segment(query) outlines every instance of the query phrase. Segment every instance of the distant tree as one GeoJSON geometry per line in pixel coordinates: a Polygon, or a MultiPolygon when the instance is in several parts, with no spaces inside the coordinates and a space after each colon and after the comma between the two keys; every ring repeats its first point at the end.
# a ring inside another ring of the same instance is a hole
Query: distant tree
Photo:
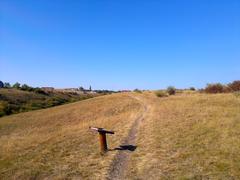
{"type": "Polygon", "coordinates": [[[208,93],[221,93],[225,92],[225,86],[223,84],[219,83],[214,83],[216,84],[207,84],[206,89],[205,87],[205,92],[208,93]]]}
{"type": "Polygon", "coordinates": [[[90,91],[92,91],[92,87],[90,85],[89,90],[90,91]]]}
{"type": "Polygon", "coordinates": [[[11,88],[11,87],[10,83],[6,82],[4,84],[4,88],[11,88]]]}
{"type": "Polygon", "coordinates": [[[142,93],[142,91],[138,89],[135,89],[134,92],[138,93],[142,93]]]}
{"type": "Polygon", "coordinates": [[[167,89],[167,93],[170,95],[174,95],[176,92],[176,88],[173,86],[169,86],[167,89]]]}
{"type": "Polygon", "coordinates": [[[228,87],[233,91],[240,91],[240,80],[236,80],[238,81],[233,81],[232,83],[228,84],[228,87]]]}
{"type": "Polygon", "coordinates": [[[33,91],[35,89],[31,87],[26,84],[24,84],[21,86],[21,90],[28,91],[33,91]]]}
{"type": "Polygon", "coordinates": [[[3,88],[4,86],[4,84],[1,80],[0,82],[0,88],[3,88]]]}
{"type": "Polygon", "coordinates": [[[82,86],[80,87],[79,88],[80,91],[84,91],[85,90],[82,86]]]}
{"type": "Polygon", "coordinates": [[[197,90],[193,87],[190,87],[191,92],[192,91],[193,91],[197,90]]]}
{"type": "Polygon", "coordinates": [[[17,82],[11,87],[18,89],[20,89],[21,85],[21,84],[17,82]]]}

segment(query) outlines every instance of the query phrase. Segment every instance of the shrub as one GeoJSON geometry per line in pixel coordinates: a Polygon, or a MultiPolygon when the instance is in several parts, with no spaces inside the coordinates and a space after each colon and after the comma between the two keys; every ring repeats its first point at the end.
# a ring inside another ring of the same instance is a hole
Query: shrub
{"type": "Polygon", "coordinates": [[[0,82],[0,88],[3,88],[4,86],[4,84],[1,80],[0,82]]]}
{"type": "Polygon", "coordinates": [[[160,91],[156,91],[155,93],[157,97],[167,97],[169,96],[165,93],[167,92],[160,91]]]}
{"type": "Polygon", "coordinates": [[[142,93],[142,91],[138,89],[135,89],[134,92],[138,93],[142,93]]]}
{"type": "Polygon", "coordinates": [[[13,85],[13,88],[19,89],[21,86],[21,84],[17,82],[13,85]]]}
{"type": "Polygon", "coordinates": [[[231,82],[233,83],[228,84],[228,87],[233,91],[240,91],[240,80],[236,81],[231,82]]]}
{"type": "Polygon", "coordinates": [[[188,88],[192,91],[193,91],[197,90],[193,87],[188,88]]]}
{"type": "Polygon", "coordinates": [[[26,84],[24,84],[21,86],[21,90],[28,91],[33,91],[35,89],[31,87],[26,84]]]}
{"type": "Polygon", "coordinates": [[[9,103],[5,101],[1,101],[0,104],[0,118],[2,116],[11,114],[11,109],[9,103]]]}
{"type": "Polygon", "coordinates": [[[229,86],[223,85],[223,92],[226,93],[232,92],[232,90],[229,86]]]}
{"type": "Polygon", "coordinates": [[[4,88],[11,88],[11,84],[7,82],[4,83],[4,88]]]}
{"type": "Polygon", "coordinates": [[[47,93],[43,90],[40,88],[34,88],[34,92],[40,94],[44,95],[48,95],[48,93],[47,93]]]}
{"type": "Polygon", "coordinates": [[[170,95],[174,95],[176,92],[176,91],[175,87],[171,86],[170,85],[167,89],[167,93],[170,95]]]}
{"type": "Polygon", "coordinates": [[[226,86],[225,86],[220,83],[215,83],[217,84],[207,84],[206,89],[205,87],[205,92],[208,93],[222,93],[226,92],[226,86]]]}

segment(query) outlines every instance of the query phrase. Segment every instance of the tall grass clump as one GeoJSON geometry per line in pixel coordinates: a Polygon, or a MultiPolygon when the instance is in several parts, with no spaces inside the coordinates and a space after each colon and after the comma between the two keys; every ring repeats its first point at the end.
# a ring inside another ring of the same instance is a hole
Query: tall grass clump
{"type": "Polygon", "coordinates": [[[176,88],[173,86],[169,86],[167,89],[167,93],[170,95],[175,95],[176,93],[176,88]]]}

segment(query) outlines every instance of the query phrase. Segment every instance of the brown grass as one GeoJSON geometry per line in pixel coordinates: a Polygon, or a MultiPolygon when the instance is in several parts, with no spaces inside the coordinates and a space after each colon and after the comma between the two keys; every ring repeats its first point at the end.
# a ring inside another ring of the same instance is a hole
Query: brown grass
{"type": "Polygon", "coordinates": [[[151,110],[141,127],[138,136],[138,148],[132,157],[131,164],[128,174],[129,179],[240,179],[240,99],[231,94],[212,95],[198,94],[186,94],[184,93],[179,95],[161,99],[157,98],[154,95],[145,99],[151,106],[151,110]]]}
{"type": "Polygon", "coordinates": [[[44,178],[55,179],[73,178],[96,179],[102,179],[106,174],[111,160],[116,152],[114,151],[110,152],[104,157],[99,155],[98,135],[88,131],[88,126],[97,126],[117,131],[115,136],[109,137],[110,148],[114,148],[119,146],[122,139],[126,136],[132,122],[135,118],[140,110],[141,106],[133,99],[126,95],[117,95],[105,96],[71,104],[48,109],[14,115],[0,119],[0,177],[6,179],[40,179],[44,178]]]}
{"type": "Polygon", "coordinates": [[[112,161],[117,152],[112,150],[105,156],[100,155],[97,135],[88,131],[88,126],[98,126],[117,131],[115,135],[108,137],[110,148],[118,147],[127,135],[132,124],[143,110],[142,104],[148,105],[148,109],[137,133],[137,148],[131,155],[126,179],[240,179],[240,97],[232,94],[214,94],[214,95],[184,92],[165,98],[158,98],[154,93],[144,92],[143,93],[121,94],[106,96],[48,109],[14,115],[8,117],[0,118],[0,179],[93,179],[104,179],[107,175],[112,161]],[[141,99],[140,103],[135,99],[141,99]]]}

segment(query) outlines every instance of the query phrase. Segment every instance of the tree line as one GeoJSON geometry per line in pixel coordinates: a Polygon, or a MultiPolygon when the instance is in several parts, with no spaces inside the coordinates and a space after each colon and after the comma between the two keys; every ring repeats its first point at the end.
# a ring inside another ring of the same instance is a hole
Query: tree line
{"type": "Polygon", "coordinates": [[[41,94],[46,94],[45,91],[44,92],[41,88],[37,87],[32,87],[26,84],[21,84],[18,82],[16,82],[16,83],[12,85],[8,82],[4,82],[0,81],[0,88],[4,88],[9,89],[14,88],[12,89],[17,89],[25,91],[34,92],[41,94]]]}

